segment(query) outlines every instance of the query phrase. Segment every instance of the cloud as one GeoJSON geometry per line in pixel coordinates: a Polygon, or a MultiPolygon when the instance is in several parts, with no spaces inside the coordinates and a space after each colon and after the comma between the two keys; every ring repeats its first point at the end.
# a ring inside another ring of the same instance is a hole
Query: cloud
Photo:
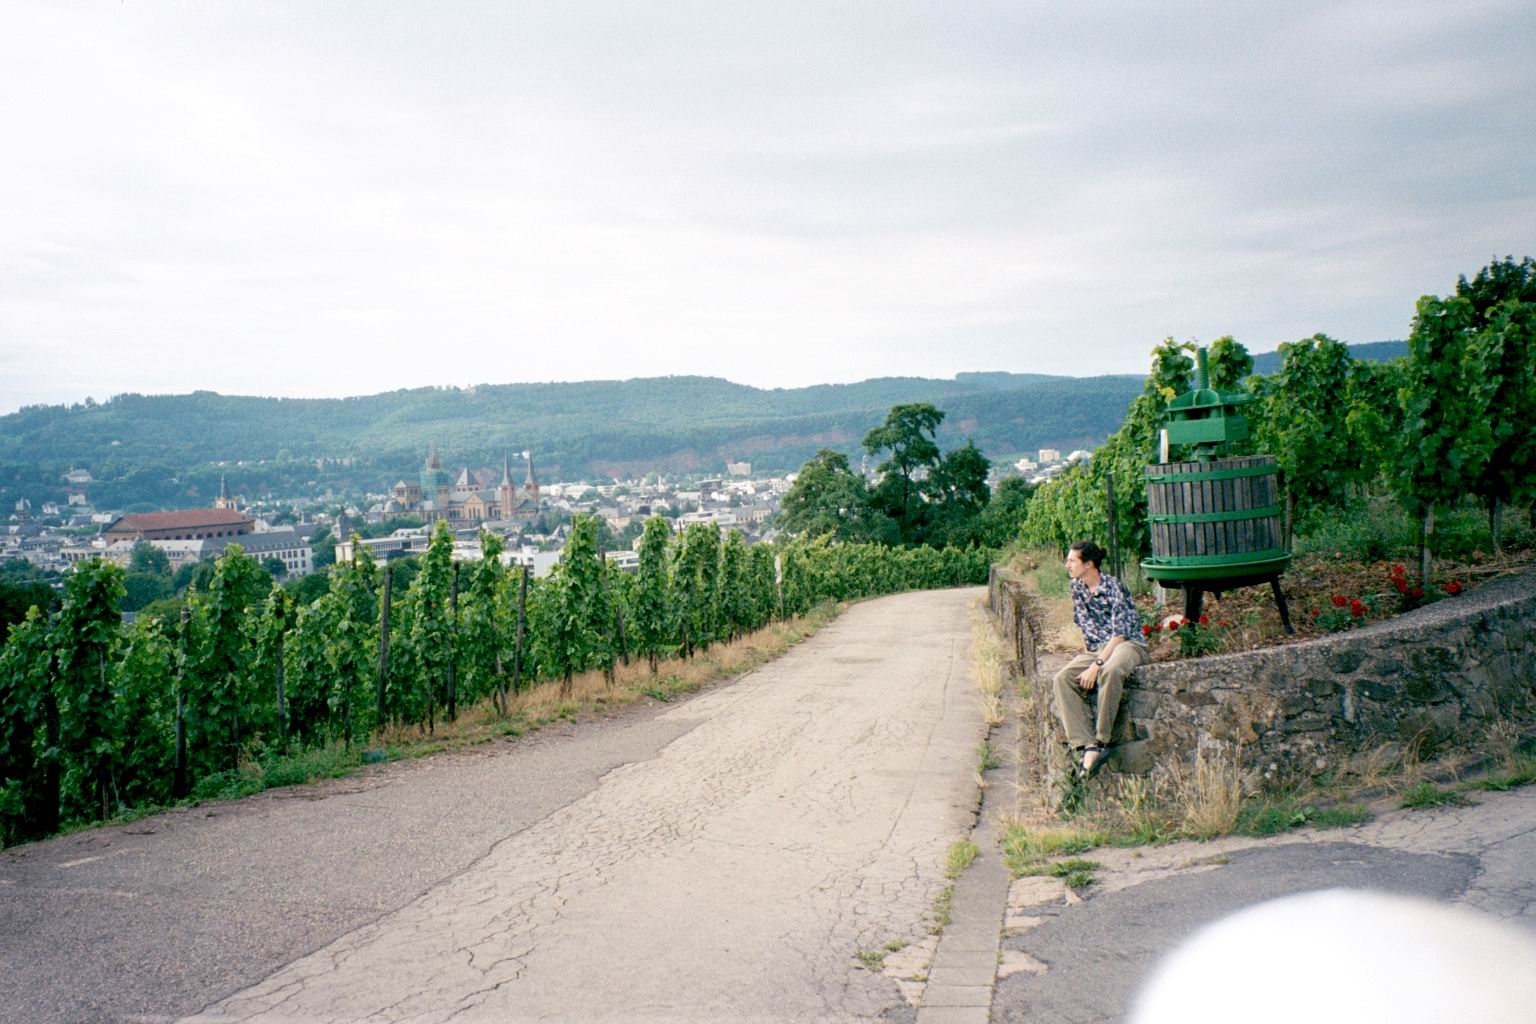
{"type": "Polygon", "coordinates": [[[0,129],[16,157],[0,165],[0,408],[133,390],[349,395],[418,384],[708,373],[768,386],[977,369],[1078,373],[1139,370],[1159,338],[1234,335],[1258,350],[1320,330],[1356,342],[1404,335],[1416,299],[1536,236],[1534,128],[1536,12],[1521,3],[1389,3],[1089,5],[774,4],[723,11],[715,5],[268,5],[219,11],[194,4],[89,6],[24,1],[6,10],[0,47],[7,74],[0,129]]]}

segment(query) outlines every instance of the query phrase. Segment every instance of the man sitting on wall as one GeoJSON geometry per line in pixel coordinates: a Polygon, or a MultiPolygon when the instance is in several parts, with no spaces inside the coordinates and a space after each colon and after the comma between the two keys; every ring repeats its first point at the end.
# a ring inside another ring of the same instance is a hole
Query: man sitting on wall
{"type": "Polygon", "coordinates": [[[1105,552],[1093,542],[1073,543],[1064,565],[1071,579],[1074,621],[1083,634],[1087,651],[1077,656],[1054,677],[1056,709],[1069,744],[1079,756],[1084,773],[1092,773],[1106,758],[1126,676],[1137,667],[1151,662],[1134,604],[1125,586],[1115,577],[1100,571],[1105,552]],[[1096,715],[1090,705],[1089,693],[1097,692],[1096,715]]]}

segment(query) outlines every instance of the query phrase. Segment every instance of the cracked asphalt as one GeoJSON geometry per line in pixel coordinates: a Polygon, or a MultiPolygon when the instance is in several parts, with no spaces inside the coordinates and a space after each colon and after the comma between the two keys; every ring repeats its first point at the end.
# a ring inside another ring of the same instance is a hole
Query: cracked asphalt
{"type": "Polygon", "coordinates": [[[0,1019],[31,1022],[204,1021],[302,1022],[869,1020],[903,1004],[894,980],[861,967],[853,954],[925,935],[947,846],[974,821],[976,746],[985,733],[970,661],[972,588],[901,595],[859,604],[778,661],[680,705],[549,731],[476,752],[381,766],[356,778],[178,811],[0,854],[0,1019]]]}
{"type": "MultiPolygon", "coordinates": [[[[1029,966],[998,981],[990,1019],[997,1022],[1053,1021],[1057,1024],[1094,1024],[1127,1020],[1137,992],[1166,955],[1202,927],[1250,906],[1284,896],[1336,888],[1414,896],[1488,915],[1536,938],[1536,786],[1511,792],[1476,794],[1476,806],[1392,811],[1364,825],[1325,831],[1305,830],[1263,840],[1237,837],[1151,848],[1094,851],[1090,856],[1101,865],[1098,882],[1080,898],[1053,879],[1022,878],[1012,885],[1003,954],[1029,966]]],[[[1359,985],[1373,985],[1372,959],[1409,938],[1385,933],[1359,955],[1359,985]]],[[[1271,998],[1306,985],[1308,967],[1303,959],[1285,969],[1276,967],[1271,998]]],[[[1522,963],[1491,965],[1516,977],[1536,978],[1536,955],[1516,950],[1522,963]]],[[[1334,1002],[1339,1017],[1310,1015],[1310,1019],[1377,1020],[1334,1002]]],[[[1521,1019],[1536,1019],[1535,1001],[1521,1019]]],[[[1408,1020],[1397,1010],[1389,1019],[1408,1020]]]]}

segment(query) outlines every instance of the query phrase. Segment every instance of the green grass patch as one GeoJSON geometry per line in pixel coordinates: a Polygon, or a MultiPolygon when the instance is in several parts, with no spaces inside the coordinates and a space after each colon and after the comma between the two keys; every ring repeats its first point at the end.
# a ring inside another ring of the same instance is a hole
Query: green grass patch
{"type": "Polygon", "coordinates": [[[1422,781],[1410,787],[1401,794],[1400,807],[1411,809],[1423,809],[1441,806],[1463,806],[1472,803],[1465,796],[1454,790],[1444,789],[1429,781],[1422,781]]]}
{"type": "Polygon", "coordinates": [[[1321,806],[1301,803],[1294,799],[1282,798],[1278,799],[1262,799],[1246,802],[1240,812],[1234,833],[1259,837],[1273,836],[1297,828],[1309,826],[1320,829],[1341,828],[1372,820],[1373,814],[1364,805],[1356,803],[1343,803],[1321,806]]]}
{"type": "Polygon", "coordinates": [[[934,924],[930,929],[930,933],[937,934],[950,924],[952,919],[952,903],[955,887],[952,883],[945,887],[935,899],[934,908],[934,924]]]}
{"type": "Polygon", "coordinates": [[[997,753],[986,740],[977,745],[976,751],[978,758],[978,772],[983,774],[988,771],[1001,766],[1001,761],[997,753]]]}
{"type": "Polygon", "coordinates": [[[945,870],[946,878],[957,879],[975,859],[979,852],[977,847],[970,839],[961,839],[952,844],[947,851],[945,870]]]}
{"type": "Polygon", "coordinates": [[[885,952],[878,950],[871,951],[867,950],[862,950],[857,952],[855,956],[862,966],[868,970],[876,972],[880,971],[883,966],[885,952]]]}
{"type": "Polygon", "coordinates": [[[1057,861],[1029,863],[1019,874],[1026,876],[1040,876],[1060,878],[1069,886],[1075,889],[1091,885],[1096,879],[1095,874],[1100,865],[1094,861],[1075,857],[1057,861]]]}
{"type": "Polygon", "coordinates": [[[1015,878],[1030,873],[1031,867],[1055,858],[1079,853],[1111,843],[1115,838],[1108,830],[1100,828],[1074,827],[1047,830],[1031,829],[1021,826],[1012,826],[1005,833],[1002,844],[1005,863],[1015,878]]]}
{"type": "Polygon", "coordinates": [[[1500,792],[1516,789],[1536,781],[1536,757],[1522,754],[1515,756],[1510,766],[1505,770],[1491,774],[1470,784],[1473,788],[1500,792]]]}

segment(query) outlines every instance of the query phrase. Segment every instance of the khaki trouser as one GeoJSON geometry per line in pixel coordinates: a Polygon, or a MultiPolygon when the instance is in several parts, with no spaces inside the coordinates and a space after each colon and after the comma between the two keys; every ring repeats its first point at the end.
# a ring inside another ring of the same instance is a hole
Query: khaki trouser
{"type": "Polygon", "coordinates": [[[1150,663],[1150,654],[1143,645],[1126,640],[1118,645],[1100,669],[1093,691],[1084,691],[1077,679],[1098,657],[1096,653],[1086,652],[1075,657],[1053,678],[1057,713],[1071,747],[1079,749],[1092,742],[1108,745],[1111,741],[1115,721],[1118,711],[1125,677],[1138,666],[1150,663]],[[1092,694],[1097,694],[1096,718],[1090,714],[1089,700],[1092,694]]]}

